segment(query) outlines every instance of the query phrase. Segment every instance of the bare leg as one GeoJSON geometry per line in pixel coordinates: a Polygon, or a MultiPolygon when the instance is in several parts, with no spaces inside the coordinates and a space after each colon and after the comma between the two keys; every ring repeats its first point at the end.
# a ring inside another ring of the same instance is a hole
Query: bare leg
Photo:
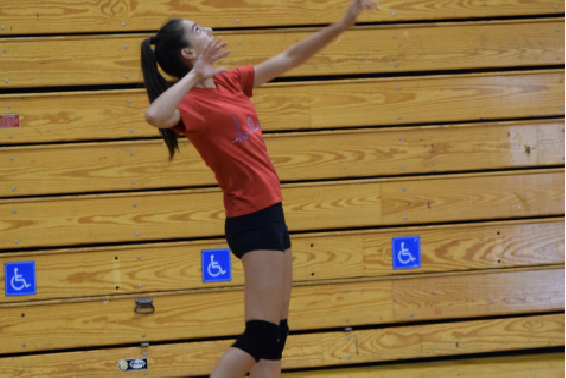
{"type": "MultiPolygon", "coordinates": [[[[290,299],[292,289],[293,277],[292,271],[293,269],[293,264],[292,247],[284,251],[285,253],[284,272],[285,286],[282,301],[283,305],[281,310],[280,319],[288,319],[290,299]]],[[[250,372],[250,378],[275,377],[280,377],[281,369],[281,360],[262,360],[258,363],[254,365],[250,372]]]]}
{"type": "Polygon", "coordinates": [[[220,359],[212,374],[209,376],[212,378],[218,377],[219,378],[242,378],[256,363],[253,357],[249,354],[237,348],[231,347],[220,359]]]}
{"type": "MultiPolygon", "coordinates": [[[[245,253],[242,259],[244,269],[245,281],[244,290],[245,320],[265,320],[278,325],[280,320],[281,312],[281,300],[285,289],[284,268],[286,254],[280,251],[258,250],[245,253]]],[[[248,353],[236,348],[231,348],[221,357],[210,378],[241,378],[254,367],[255,361],[248,353]]],[[[277,375],[266,374],[261,376],[267,378],[280,377],[280,368],[277,375]]]]}

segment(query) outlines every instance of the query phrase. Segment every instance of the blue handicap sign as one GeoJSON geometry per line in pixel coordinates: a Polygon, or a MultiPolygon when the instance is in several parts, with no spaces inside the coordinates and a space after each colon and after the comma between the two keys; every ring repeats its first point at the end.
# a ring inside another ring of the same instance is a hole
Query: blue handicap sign
{"type": "Polygon", "coordinates": [[[14,296],[36,295],[36,286],[35,261],[30,261],[28,262],[23,262],[5,263],[4,269],[5,275],[5,297],[14,296]]]}
{"type": "Polygon", "coordinates": [[[392,238],[392,247],[393,269],[413,269],[421,267],[421,261],[420,238],[419,236],[410,236],[406,237],[396,237],[392,238]]]}
{"type": "Polygon", "coordinates": [[[229,247],[224,249],[215,249],[201,250],[201,261],[203,282],[231,281],[231,255],[229,247]]]}

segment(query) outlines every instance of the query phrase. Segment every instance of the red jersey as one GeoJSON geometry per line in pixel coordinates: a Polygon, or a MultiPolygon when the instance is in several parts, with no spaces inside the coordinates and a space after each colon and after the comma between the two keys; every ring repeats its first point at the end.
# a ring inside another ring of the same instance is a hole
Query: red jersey
{"type": "Polygon", "coordinates": [[[255,212],[282,201],[280,181],[267,153],[255,107],[250,100],[254,83],[254,65],[234,69],[212,78],[217,88],[205,88],[193,87],[184,97],[178,107],[184,127],[180,125],[173,127],[172,130],[184,134],[191,142],[207,165],[211,168],[224,195],[225,217],[234,217],[255,212]]]}

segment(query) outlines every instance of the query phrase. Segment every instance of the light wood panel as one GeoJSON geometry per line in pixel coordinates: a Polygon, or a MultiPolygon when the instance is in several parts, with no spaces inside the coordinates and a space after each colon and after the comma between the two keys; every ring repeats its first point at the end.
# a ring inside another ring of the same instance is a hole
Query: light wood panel
{"type": "MultiPolygon", "coordinates": [[[[305,1],[293,0],[284,2],[244,0],[236,3],[224,2],[211,3],[182,1],[178,2],[143,0],[132,2],[115,0],[102,3],[76,2],[68,0],[4,0],[3,5],[3,27],[0,34],[93,32],[156,30],[170,17],[188,18],[206,26],[232,28],[257,26],[308,25],[334,22],[339,20],[344,14],[349,2],[344,0],[305,1]]],[[[446,19],[547,14],[564,14],[564,3],[546,0],[511,1],[489,0],[481,4],[449,0],[440,4],[433,0],[420,0],[403,4],[390,0],[381,0],[379,12],[362,14],[359,18],[358,22],[384,22],[412,20],[446,19]]]]}
{"type": "MultiPolygon", "coordinates": [[[[284,369],[326,366],[364,362],[376,362],[425,357],[433,357],[516,350],[564,345],[564,314],[545,315],[505,319],[489,319],[441,324],[430,324],[398,327],[391,329],[358,330],[349,332],[331,332],[289,336],[281,364],[284,369]]],[[[117,363],[123,358],[138,358],[147,353],[150,374],[165,375],[209,375],[220,357],[235,340],[207,341],[191,343],[175,343],[142,347],[115,348],[104,350],[95,350],[2,358],[0,365],[0,374],[27,376],[40,374],[67,377],[76,376],[78,367],[92,376],[118,376],[117,363]]]]}
{"type": "Polygon", "coordinates": [[[493,180],[461,179],[430,181],[423,181],[418,183],[408,182],[401,183],[389,182],[381,187],[382,203],[382,221],[386,224],[397,222],[427,222],[455,220],[463,216],[469,219],[487,218],[498,218],[560,212],[564,210],[564,183],[557,183],[558,175],[552,175],[528,176],[520,176],[492,177],[493,180]],[[484,210],[490,207],[493,211],[488,216],[484,210]]]}
{"type": "MultiPolygon", "coordinates": [[[[556,31],[564,26],[564,18],[550,20],[491,22],[450,23],[413,25],[356,28],[344,33],[305,63],[287,72],[282,76],[344,75],[385,72],[421,71],[497,67],[555,65],[564,60],[564,34],[556,31]]],[[[1,88],[144,82],[140,65],[141,41],[150,35],[136,35],[30,38],[9,38],[1,42],[6,52],[0,56],[3,67],[1,88]]],[[[222,32],[216,33],[227,42],[232,53],[217,64],[229,67],[257,64],[283,51],[293,44],[307,37],[318,29],[307,31],[261,31],[234,33],[222,32]]]]}
{"type": "MultiPolygon", "coordinates": [[[[293,276],[295,283],[329,280],[408,275],[437,272],[522,267],[533,265],[563,265],[565,260],[564,249],[564,220],[531,221],[493,222],[478,225],[472,224],[408,227],[401,229],[387,229],[292,235],[293,253],[293,276]],[[416,235],[421,237],[421,269],[392,270],[392,237],[416,235]]],[[[202,249],[229,248],[223,239],[211,241],[168,243],[140,246],[126,246],[70,249],[55,251],[0,253],[0,267],[9,262],[34,261],[40,289],[35,296],[1,298],[3,304],[27,301],[42,301],[55,298],[70,298],[104,296],[133,293],[155,292],[217,287],[240,286],[244,284],[243,265],[234,257],[231,261],[232,281],[203,284],[200,253],[202,249]]],[[[4,292],[5,271],[0,270],[0,293],[4,292]]]]}
{"type": "MultiPolygon", "coordinates": [[[[295,331],[415,321],[452,319],[511,314],[557,311],[564,309],[564,269],[552,269],[483,274],[471,274],[387,280],[365,280],[358,282],[338,282],[322,285],[294,286],[291,296],[289,314],[289,327],[295,331]]],[[[143,297],[152,298],[155,312],[151,314],[138,314],[134,313],[135,297],[95,298],[83,299],[79,302],[58,302],[37,306],[15,307],[0,307],[0,325],[3,335],[0,345],[0,353],[23,352],[22,343],[26,343],[25,352],[55,349],[139,342],[154,342],[194,338],[217,337],[238,334],[244,332],[244,293],[241,287],[236,290],[195,291],[182,293],[144,293],[143,297]]]]}
{"type": "Polygon", "coordinates": [[[565,362],[565,353],[546,353],[544,354],[524,354],[516,356],[475,358],[418,363],[405,363],[344,368],[324,369],[320,370],[284,373],[280,376],[284,378],[325,378],[329,377],[336,378],[405,378],[409,377],[430,378],[475,378],[479,377],[486,378],[564,378],[565,362]]]}
{"type": "MultiPolygon", "coordinates": [[[[324,132],[304,132],[288,134],[266,134],[264,138],[271,159],[282,181],[307,180],[452,171],[498,169],[532,166],[557,165],[564,163],[564,122],[548,121],[537,122],[525,121],[453,126],[388,128],[324,132]]],[[[0,161],[8,162],[0,166],[0,196],[8,197],[38,194],[86,192],[216,185],[214,176],[193,147],[183,139],[182,151],[173,162],[162,163],[167,150],[160,141],[142,141],[25,147],[0,149],[0,161]]]]}
{"type": "MultiPolygon", "coordinates": [[[[467,121],[528,117],[564,116],[564,70],[526,71],[509,73],[369,79],[320,82],[267,84],[255,90],[254,102],[264,131],[297,130],[340,127],[402,125],[420,123],[467,121]]],[[[21,128],[0,129],[0,143],[5,144],[143,137],[159,137],[158,130],[145,122],[144,115],[149,102],[144,90],[123,90],[119,91],[0,95],[0,109],[9,109],[10,114],[20,114],[21,128]]],[[[168,158],[164,152],[163,162],[168,158]]]]}
{"type": "MultiPolygon", "coordinates": [[[[283,205],[287,223],[292,231],[384,225],[507,218],[531,216],[564,215],[564,170],[548,170],[468,175],[455,175],[397,180],[382,179],[282,185],[283,205]]],[[[14,249],[45,246],[66,246],[84,243],[114,243],[176,238],[224,236],[224,209],[222,203],[222,193],[219,188],[206,189],[118,195],[95,195],[72,197],[0,200],[0,214],[6,214],[0,222],[0,249],[14,249]]]]}
{"type": "MultiPolygon", "coordinates": [[[[398,354],[401,348],[411,358],[430,357],[434,355],[477,353],[485,350],[487,343],[492,351],[513,350],[565,344],[564,340],[558,341],[564,331],[564,314],[559,314],[530,318],[516,318],[491,320],[472,322],[479,326],[471,329],[464,330],[461,323],[451,323],[439,325],[437,329],[423,325],[421,329],[403,330],[389,329],[378,335],[360,331],[354,343],[344,344],[347,348],[333,354],[341,362],[352,355],[352,362],[371,362],[375,360],[375,353],[380,354],[380,359],[390,359],[398,354]],[[523,344],[522,340],[526,328],[538,334],[530,340],[533,344],[523,344]],[[408,348],[399,345],[409,344],[408,348]],[[506,332],[502,332],[501,328],[506,328],[506,332]],[[551,333],[561,334],[552,336],[551,333]],[[357,352],[354,356],[353,350],[357,352]]],[[[357,332],[353,330],[351,338],[355,337],[357,332]]]]}

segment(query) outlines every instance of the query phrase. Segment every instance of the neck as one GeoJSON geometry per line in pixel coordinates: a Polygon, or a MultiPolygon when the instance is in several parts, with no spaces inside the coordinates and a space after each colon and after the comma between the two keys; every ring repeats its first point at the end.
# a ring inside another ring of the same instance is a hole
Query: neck
{"type": "Polygon", "coordinates": [[[216,86],[214,83],[212,78],[209,78],[197,84],[196,86],[202,88],[215,88],[216,86]]]}

